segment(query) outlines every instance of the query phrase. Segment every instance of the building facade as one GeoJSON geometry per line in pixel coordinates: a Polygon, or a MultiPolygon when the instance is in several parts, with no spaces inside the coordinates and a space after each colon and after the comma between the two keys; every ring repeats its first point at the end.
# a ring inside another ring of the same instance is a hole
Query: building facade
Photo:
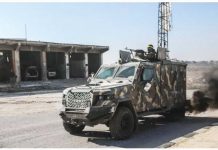
{"type": "Polygon", "coordinates": [[[19,39],[0,39],[0,82],[5,82],[9,81],[11,77],[15,77],[17,82],[29,80],[39,80],[58,79],[81,78],[87,78],[91,72],[95,73],[102,63],[102,57],[103,53],[109,50],[109,46],[87,45],[74,44],[62,43],[44,42],[38,41],[30,41],[19,39]]]}

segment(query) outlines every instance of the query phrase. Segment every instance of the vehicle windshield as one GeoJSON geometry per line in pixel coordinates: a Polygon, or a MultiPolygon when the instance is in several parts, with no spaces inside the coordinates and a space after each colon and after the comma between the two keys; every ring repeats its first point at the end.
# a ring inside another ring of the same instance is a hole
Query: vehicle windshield
{"type": "Polygon", "coordinates": [[[135,66],[121,66],[117,72],[115,76],[116,79],[116,77],[125,78],[134,77],[135,70],[135,66]]]}
{"type": "Polygon", "coordinates": [[[100,79],[106,79],[113,76],[114,72],[116,67],[102,67],[98,73],[96,74],[95,78],[100,79]]]}

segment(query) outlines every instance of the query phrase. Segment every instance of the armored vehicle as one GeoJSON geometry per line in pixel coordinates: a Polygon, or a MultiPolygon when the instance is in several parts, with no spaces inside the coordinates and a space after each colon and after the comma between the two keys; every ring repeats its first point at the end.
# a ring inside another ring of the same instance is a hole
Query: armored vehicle
{"type": "Polygon", "coordinates": [[[63,99],[62,101],[63,107],[60,114],[63,120],[63,127],[69,132],[74,133],[78,133],[82,131],[86,125],[91,126],[99,124],[105,124],[109,127],[112,137],[116,139],[125,139],[131,136],[137,127],[138,120],[148,115],[155,114],[163,115],[168,119],[176,119],[184,117],[185,111],[186,89],[186,64],[178,61],[167,60],[161,50],[152,57],[149,56],[141,50],[132,50],[131,53],[120,51],[120,59],[119,63],[108,65],[102,65],[97,72],[86,85],[68,88],[63,91],[63,99]]]}

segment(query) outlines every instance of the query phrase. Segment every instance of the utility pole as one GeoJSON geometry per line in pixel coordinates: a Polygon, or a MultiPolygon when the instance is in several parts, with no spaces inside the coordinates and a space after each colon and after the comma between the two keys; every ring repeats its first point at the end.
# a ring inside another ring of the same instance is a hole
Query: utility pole
{"type": "Polygon", "coordinates": [[[171,11],[171,3],[167,2],[160,2],[158,8],[158,47],[163,48],[167,49],[166,50],[166,57],[169,58],[169,56],[168,51],[169,53],[168,46],[168,32],[170,31],[171,27],[172,12],[171,11]]]}

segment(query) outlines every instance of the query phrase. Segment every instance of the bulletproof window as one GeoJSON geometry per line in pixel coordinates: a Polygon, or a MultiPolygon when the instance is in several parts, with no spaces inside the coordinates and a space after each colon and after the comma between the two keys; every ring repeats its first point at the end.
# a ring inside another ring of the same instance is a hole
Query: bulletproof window
{"type": "Polygon", "coordinates": [[[101,79],[107,79],[108,77],[112,77],[114,73],[115,69],[115,67],[104,67],[106,68],[101,68],[101,70],[97,73],[96,78],[101,79]]]}
{"type": "Polygon", "coordinates": [[[135,66],[123,66],[121,67],[120,67],[115,76],[116,77],[127,78],[131,76],[134,76],[135,70],[135,66]]]}
{"type": "Polygon", "coordinates": [[[154,75],[154,69],[152,68],[146,68],[143,70],[142,77],[142,81],[151,81],[153,79],[154,75]]]}

